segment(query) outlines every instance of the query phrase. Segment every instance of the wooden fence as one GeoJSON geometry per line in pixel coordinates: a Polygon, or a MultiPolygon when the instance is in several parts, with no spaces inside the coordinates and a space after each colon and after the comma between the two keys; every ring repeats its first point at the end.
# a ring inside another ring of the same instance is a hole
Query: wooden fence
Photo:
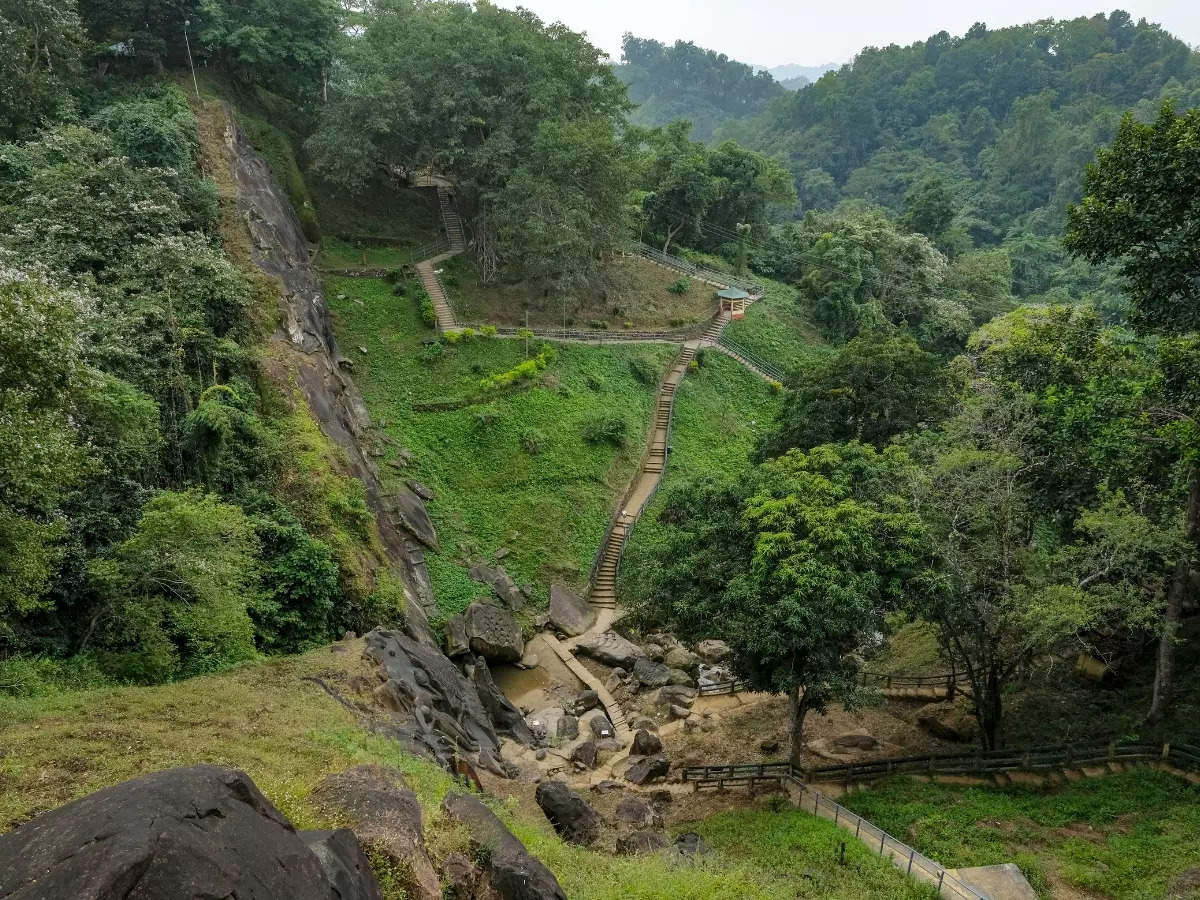
{"type": "MultiPolygon", "coordinates": [[[[959,685],[965,684],[968,680],[965,673],[946,673],[927,675],[892,674],[863,671],[860,675],[860,683],[865,686],[886,690],[897,688],[929,688],[944,687],[949,697],[953,696],[959,685]]],[[[700,686],[697,691],[701,695],[714,695],[743,692],[751,688],[749,683],[741,678],[717,683],[700,686]]]]}

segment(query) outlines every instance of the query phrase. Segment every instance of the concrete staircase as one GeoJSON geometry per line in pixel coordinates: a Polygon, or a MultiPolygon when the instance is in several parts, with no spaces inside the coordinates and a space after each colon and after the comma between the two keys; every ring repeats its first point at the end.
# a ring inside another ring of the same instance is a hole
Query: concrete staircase
{"type": "Polygon", "coordinates": [[[449,193],[444,187],[438,185],[437,192],[443,224],[446,231],[451,253],[461,252],[465,247],[465,241],[462,223],[449,193]]]}
{"type": "Polygon", "coordinates": [[[452,250],[416,264],[415,268],[423,286],[432,301],[436,316],[436,327],[439,332],[456,329],[457,324],[454,314],[449,304],[443,288],[434,270],[446,259],[457,254],[461,250],[452,250]]]}
{"type": "Polygon", "coordinates": [[[731,314],[726,310],[721,310],[712,320],[703,334],[701,339],[704,344],[715,344],[720,338],[722,333],[731,320],[731,314]]]}
{"type": "Polygon", "coordinates": [[[589,592],[589,602],[598,609],[617,609],[616,583],[624,545],[643,508],[656,488],[666,467],[671,415],[677,388],[695,354],[700,342],[689,342],[683,348],[665,377],[656,398],[650,438],[640,473],[606,540],[589,592]]]}

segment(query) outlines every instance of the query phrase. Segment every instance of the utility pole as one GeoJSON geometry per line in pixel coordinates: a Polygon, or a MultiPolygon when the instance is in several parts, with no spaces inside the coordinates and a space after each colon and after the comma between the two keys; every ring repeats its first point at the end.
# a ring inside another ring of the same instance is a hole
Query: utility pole
{"type": "Polygon", "coordinates": [[[185,18],[183,33],[184,31],[185,43],[189,64],[193,80],[196,97],[198,104],[200,101],[200,96],[198,86],[192,55],[190,48],[190,42],[187,29],[190,24],[190,20],[185,18]]]}

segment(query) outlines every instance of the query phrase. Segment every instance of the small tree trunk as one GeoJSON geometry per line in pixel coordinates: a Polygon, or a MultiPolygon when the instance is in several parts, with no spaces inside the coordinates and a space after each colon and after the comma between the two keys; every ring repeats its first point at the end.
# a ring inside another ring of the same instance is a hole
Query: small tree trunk
{"type": "Polygon", "coordinates": [[[804,756],[803,723],[808,710],[808,703],[802,687],[798,686],[789,695],[790,717],[790,744],[789,761],[791,765],[800,768],[804,767],[804,756]]]}
{"type": "Polygon", "coordinates": [[[669,224],[667,226],[667,236],[662,251],[664,255],[667,253],[674,236],[682,229],[683,225],[681,222],[680,225],[673,227],[669,224]]]}
{"type": "Polygon", "coordinates": [[[1176,645],[1182,612],[1183,601],[1191,576],[1191,559],[1200,540],[1200,467],[1195,467],[1191,470],[1186,518],[1186,533],[1188,545],[1184,553],[1176,563],[1168,590],[1158,651],[1151,707],[1146,718],[1147,724],[1156,724],[1162,721],[1169,706],[1174,674],[1176,645]]]}

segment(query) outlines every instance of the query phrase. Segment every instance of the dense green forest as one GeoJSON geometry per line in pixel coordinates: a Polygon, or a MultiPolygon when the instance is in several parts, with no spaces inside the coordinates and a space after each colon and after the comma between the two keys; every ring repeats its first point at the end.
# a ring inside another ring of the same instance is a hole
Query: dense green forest
{"type": "Polygon", "coordinates": [[[783,94],[785,89],[769,74],[716,52],[698,47],[691,42],[677,41],[672,47],[651,39],[643,39],[627,33],[622,43],[622,63],[616,67],[617,76],[628,88],[629,97],[637,106],[630,118],[637,125],[657,126],[680,120],[691,121],[695,137],[709,141],[720,125],[730,119],[752,116],[763,111],[771,100],[783,94]]]}

